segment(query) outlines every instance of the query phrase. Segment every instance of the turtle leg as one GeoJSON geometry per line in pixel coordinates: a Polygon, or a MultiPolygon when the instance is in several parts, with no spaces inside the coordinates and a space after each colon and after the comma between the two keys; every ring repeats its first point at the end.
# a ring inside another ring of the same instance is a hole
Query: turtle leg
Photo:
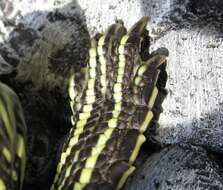
{"type": "Polygon", "coordinates": [[[13,189],[22,189],[22,187],[24,176],[26,161],[26,126],[21,105],[19,100],[16,94],[8,87],[0,82],[0,152],[1,150],[0,159],[0,190],[13,189]]]}

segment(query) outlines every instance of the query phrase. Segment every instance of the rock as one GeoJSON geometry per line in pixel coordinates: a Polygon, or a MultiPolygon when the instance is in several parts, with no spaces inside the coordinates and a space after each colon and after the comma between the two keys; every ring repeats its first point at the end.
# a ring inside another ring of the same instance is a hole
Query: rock
{"type": "Polygon", "coordinates": [[[133,175],[128,181],[125,187],[125,190],[176,190],[203,189],[223,189],[223,172],[219,169],[222,167],[217,162],[213,160],[213,156],[207,152],[202,148],[192,146],[184,145],[175,145],[166,148],[159,152],[154,154],[143,163],[136,171],[133,175]]]}
{"type": "MultiPolygon", "coordinates": [[[[28,4],[24,7],[24,1],[18,1],[11,4],[12,8],[16,3],[16,9],[20,9],[20,15],[14,15],[14,17],[10,17],[10,22],[15,24],[10,27],[10,31],[8,34],[8,19],[9,12],[4,18],[4,26],[6,29],[3,37],[5,42],[0,45],[0,80],[12,87],[18,95],[24,108],[24,112],[28,129],[28,153],[26,175],[24,183],[24,189],[48,189],[52,182],[54,176],[57,163],[57,157],[60,152],[60,148],[63,141],[71,126],[70,121],[71,110],[70,110],[67,90],[68,86],[68,80],[71,74],[80,70],[86,63],[88,54],[89,40],[89,35],[85,25],[84,16],[77,4],[68,5],[56,10],[33,10],[33,13],[26,9],[28,4]]],[[[34,2],[28,5],[34,5],[34,2]]],[[[58,3],[55,7],[59,7],[58,3]]]]}

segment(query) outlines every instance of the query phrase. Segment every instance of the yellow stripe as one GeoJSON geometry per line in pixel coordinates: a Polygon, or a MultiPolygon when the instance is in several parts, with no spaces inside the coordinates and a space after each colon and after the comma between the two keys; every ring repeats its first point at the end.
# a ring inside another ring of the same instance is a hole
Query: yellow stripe
{"type": "Polygon", "coordinates": [[[3,125],[5,126],[8,136],[9,134],[9,139],[12,145],[13,143],[12,144],[14,137],[14,135],[15,131],[13,131],[14,127],[13,129],[12,124],[10,120],[9,121],[9,116],[3,105],[4,105],[1,100],[0,98],[0,117],[1,117],[3,121],[3,125]]]}
{"type": "Polygon", "coordinates": [[[95,102],[96,98],[95,96],[86,96],[86,103],[89,104],[93,104],[95,102]]]}
{"type": "Polygon", "coordinates": [[[134,81],[135,85],[139,85],[142,80],[142,77],[141,76],[137,76],[134,81]]]}
{"type": "Polygon", "coordinates": [[[94,88],[96,79],[94,78],[92,78],[88,80],[88,85],[87,83],[88,89],[93,89],[94,88]]]}
{"type": "Polygon", "coordinates": [[[95,78],[96,76],[96,69],[95,68],[91,68],[90,70],[89,68],[89,72],[90,78],[95,78]]]}
{"type": "Polygon", "coordinates": [[[81,120],[88,119],[90,117],[91,113],[92,112],[83,112],[79,114],[79,119],[81,120]]]}
{"type": "Polygon", "coordinates": [[[124,35],[121,40],[120,45],[125,45],[128,40],[129,36],[130,35],[124,35]]]}
{"type": "Polygon", "coordinates": [[[0,190],[6,190],[6,185],[2,179],[0,177],[0,190]]]}
{"type": "MultiPolygon", "coordinates": [[[[66,168],[65,178],[67,178],[71,175],[70,174],[72,167],[72,165],[68,166],[67,170],[66,168]]],[[[62,186],[63,186],[63,185],[62,184],[62,186]]]]}
{"type": "Polygon", "coordinates": [[[16,143],[17,148],[16,146],[16,152],[21,161],[21,165],[20,178],[20,189],[22,189],[22,186],[25,172],[26,162],[26,153],[25,142],[24,138],[20,135],[18,133],[16,143]]]}
{"type": "Polygon", "coordinates": [[[85,184],[89,183],[90,180],[92,175],[93,169],[94,168],[86,168],[86,165],[85,168],[82,169],[81,174],[79,181],[81,184],[85,184]]]}
{"type": "Polygon", "coordinates": [[[142,76],[145,72],[148,66],[148,65],[143,64],[138,68],[137,75],[142,76]]]}
{"type": "MultiPolygon", "coordinates": [[[[137,139],[136,144],[129,159],[130,168],[125,172],[124,173],[121,178],[116,189],[117,190],[121,189],[123,186],[125,182],[128,177],[135,169],[134,165],[133,167],[132,165],[138,155],[138,154],[140,150],[141,145],[145,142],[146,139],[144,135],[142,134],[140,134],[137,139]]],[[[153,115],[152,111],[148,111],[144,121],[142,125],[141,126],[139,131],[142,133],[144,132],[151,121],[153,117],[153,115]]]]}
{"type": "MultiPolygon", "coordinates": [[[[122,104],[121,99],[122,101],[122,92],[115,92],[113,95],[114,100],[115,98],[115,106],[113,112],[112,118],[108,121],[108,126],[109,128],[105,130],[105,132],[99,136],[97,143],[93,149],[92,148],[91,156],[86,160],[85,167],[82,169],[80,177],[79,182],[75,183],[74,186],[75,188],[76,184],[81,183],[82,185],[80,188],[80,190],[81,190],[90,182],[93,171],[98,158],[100,154],[105,147],[106,146],[106,142],[108,141],[112,134],[114,129],[117,127],[117,123],[118,119],[117,118],[119,115],[121,111],[122,104]],[[86,167],[90,164],[91,168],[86,167]],[[94,159],[92,158],[93,154],[95,156],[94,159]]],[[[128,36],[123,36],[121,40],[121,45],[119,45],[124,47],[124,46],[128,39],[128,36]]],[[[118,69],[118,76],[122,78],[123,78],[123,69],[118,69]]],[[[118,83],[117,83],[113,85],[118,87],[118,83]]]]}
{"type": "MultiPolygon", "coordinates": [[[[128,177],[135,169],[132,165],[136,159],[142,145],[145,141],[146,139],[144,135],[143,134],[151,121],[153,117],[153,111],[148,111],[143,123],[142,124],[139,131],[140,131],[141,134],[139,135],[137,139],[136,144],[129,159],[130,168],[123,174],[116,189],[117,190],[121,189],[123,186],[125,182],[128,177]]],[[[147,67],[146,65],[141,65],[137,71],[137,75],[139,75],[135,78],[134,83],[137,85],[141,82],[143,73],[146,71],[147,67]]],[[[148,106],[148,109],[151,110],[152,109],[155,102],[156,98],[158,94],[158,90],[156,86],[155,86],[153,90],[147,106],[148,106]]]]}
{"type": "Polygon", "coordinates": [[[93,59],[94,60],[96,59],[94,59],[96,56],[97,58],[97,52],[95,47],[96,47],[94,43],[93,45],[94,41],[92,44],[92,46],[94,47],[90,48],[89,53],[90,58],[94,58],[93,59]]]}
{"type": "Polygon", "coordinates": [[[93,108],[92,104],[86,104],[88,105],[84,105],[83,110],[83,112],[90,112],[94,109],[93,108]]]}
{"type": "Polygon", "coordinates": [[[99,39],[98,44],[98,46],[103,46],[105,41],[105,35],[104,35],[99,39]]]}
{"type": "Polygon", "coordinates": [[[121,189],[129,176],[130,175],[134,172],[135,168],[134,166],[130,166],[130,168],[125,172],[124,173],[121,178],[116,189],[117,190],[121,189]]]}
{"type": "MultiPolygon", "coordinates": [[[[118,187],[117,185],[117,190],[121,189],[129,175],[131,175],[131,173],[136,169],[132,165],[136,159],[140,150],[140,148],[145,141],[146,139],[144,135],[143,134],[151,121],[153,117],[153,113],[152,111],[148,111],[143,123],[142,124],[139,131],[140,131],[141,134],[139,135],[137,139],[136,144],[129,159],[129,163],[131,166],[123,175],[119,182],[118,187]],[[134,168],[131,168],[132,167],[134,168]]],[[[148,109],[150,110],[152,109],[155,102],[155,100],[158,94],[158,90],[156,86],[154,88],[151,96],[148,103],[148,109]]],[[[145,67],[142,67],[138,70],[138,74],[141,75],[146,71],[146,69],[145,67]]],[[[139,80],[143,78],[139,77],[138,81],[136,80],[135,79],[135,83],[140,83],[141,80],[139,80]]]]}
{"type": "Polygon", "coordinates": [[[103,52],[103,46],[105,42],[105,35],[103,35],[99,40],[97,49],[99,57],[100,67],[100,68],[102,75],[100,77],[100,82],[102,86],[102,87],[101,91],[103,95],[105,95],[107,86],[106,77],[106,59],[103,52]]]}
{"type": "MultiPolygon", "coordinates": [[[[58,179],[62,168],[66,161],[66,158],[70,155],[71,149],[74,145],[78,143],[79,137],[82,133],[87,122],[91,115],[91,111],[93,108],[93,104],[96,100],[94,95],[92,95],[96,93],[94,91],[96,79],[95,78],[91,78],[88,80],[86,92],[88,94],[85,98],[86,103],[87,101],[87,105],[83,106],[83,112],[80,112],[78,117],[79,119],[77,123],[72,123],[76,124],[76,128],[73,133],[73,137],[69,141],[67,149],[61,155],[60,161],[57,167],[57,174],[54,180],[55,184],[58,179]]],[[[90,58],[89,63],[89,67],[90,67],[89,71],[89,75],[95,75],[91,73],[96,73],[96,65],[97,63],[96,58],[97,54],[95,45],[97,44],[92,43],[92,47],[89,51],[90,58]]],[[[66,176],[70,176],[71,170],[66,170],[66,171],[64,179],[60,179],[63,181],[59,184],[58,190],[62,188],[65,182],[67,177],[66,176]]],[[[79,154],[78,150],[74,156],[73,162],[77,161],[79,154]]],[[[54,190],[54,185],[50,188],[54,190]]],[[[70,92],[72,96],[75,93],[70,92]]],[[[72,90],[74,88],[71,88],[71,92],[72,90]]],[[[91,76],[89,77],[93,77],[95,76],[91,76]]],[[[72,81],[71,84],[72,86],[72,81]]]]}
{"type": "MultiPolygon", "coordinates": [[[[55,177],[54,184],[58,179],[59,175],[60,172],[63,166],[64,163],[65,165],[66,158],[70,155],[71,151],[71,149],[77,142],[78,144],[79,137],[82,132],[83,132],[85,124],[87,123],[87,119],[83,119],[85,120],[79,120],[77,123],[77,127],[74,131],[74,138],[73,136],[70,140],[67,148],[66,151],[61,154],[61,159],[59,165],[58,163],[57,172],[58,176],[56,179],[55,177]]],[[[79,153],[78,151],[77,151],[74,156],[73,162],[77,161],[79,153]]],[[[62,188],[64,183],[65,183],[66,178],[65,178],[61,180],[63,181],[62,182],[59,186],[58,189],[60,189],[62,188]]],[[[71,171],[68,171],[67,175],[69,176],[71,171]]]]}
{"type": "Polygon", "coordinates": [[[12,156],[9,150],[7,149],[9,148],[4,147],[3,148],[2,152],[4,156],[9,163],[11,163],[12,159],[12,156]]]}
{"type": "MultiPolygon", "coordinates": [[[[16,182],[18,180],[18,176],[16,171],[14,169],[12,172],[12,179],[16,182]]],[[[20,187],[20,189],[21,189],[21,188],[20,187]]]]}
{"type": "Polygon", "coordinates": [[[152,109],[155,102],[156,98],[158,94],[158,90],[156,86],[154,88],[151,96],[148,103],[148,108],[151,109],[152,109]]]}
{"type": "Polygon", "coordinates": [[[145,141],[146,139],[144,135],[142,134],[140,134],[137,139],[137,140],[134,150],[133,150],[131,155],[129,159],[129,164],[133,164],[133,163],[135,160],[139,152],[141,146],[145,141]]]}
{"type": "Polygon", "coordinates": [[[86,90],[86,96],[91,96],[95,95],[94,89],[90,89],[86,90]]]}
{"type": "Polygon", "coordinates": [[[143,123],[140,128],[140,133],[144,133],[146,129],[151,121],[153,117],[153,112],[152,111],[148,111],[145,119],[143,123]]]}
{"type": "Polygon", "coordinates": [[[82,190],[83,188],[83,186],[86,186],[78,182],[76,182],[74,186],[73,190],[82,190]]]}
{"type": "MultiPolygon", "coordinates": [[[[17,96],[10,88],[5,85],[1,83],[0,84],[1,95],[0,98],[0,118],[2,121],[7,133],[9,138],[7,143],[9,144],[9,147],[4,147],[2,151],[4,151],[2,153],[8,161],[12,163],[14,162],[15,155],[16,153],[19,158],[21,164],[19,168],[20,170],[18,175],[20,175],[20,183],[19,181],[20,187],[18,188],[22,189],[22,185],[24,177],[26,159],[25,140],[23,136],[25,134],[18,134],[16,130],[18,128],[22,130],[22,132],[26,132],[26,127],[21,107],[19,100],[17,96]],[[14,110],[15,109],[15,105],[16,105],[18,110],[14,110]],[[15,115],[15,111],[18,113],[16,114],[15,115]]],[[[18,178],[17,174],[15,170],[11,170],[11,174],[12,180],[17,180],[18,178]]],[[[0,189],[5,189],[5,185],[3,181],[0,181],[0,189]]]]}
{"type": "MultiPolygon", "coordinates": [[[[88,183],[90,180],[93,168],[95,165],[99,155],[102,150],[103,149],[106,142],[110,136],[108,135],[111,135],[112,132],[109,128],[109,130],[105,132],[105,134],[100,135],[96,146],[92,151],[92,156],[87,159],[85,167],[82,171],[80,178],[80,183],[82,184],[88,183]],[[96,152],[96,156],[95,154],[96,152]]],[[[105,36],[102,36],[99,40],[98,45],[99,45],[97,49],[101,66],[101,70],[102,74],[100,78],[102,86],[102,93],[105,94],[106,90],[106,60],[103,53],[103,47],[105,40],[105,36]]],[[[108,121],[110,122],[109,125],[113,126],[118,124],[113,120],[108,121]]],[[[80,185],[77,183],[73,186],[79,186],[74,189],[79,188],[80,188],[80,185]]],[[[83,188],[83,184],[82,186],[81,188],[83,188]]],[[[124,73],[119,73],[122,74],[124,73]]]]}
{"type": "Polygon", "coordinates": [[[90,57],[89,62],[89,67],[92,68],[96,68],[97,64],[97,59],[96,61],[95,57],[90,57]]]}

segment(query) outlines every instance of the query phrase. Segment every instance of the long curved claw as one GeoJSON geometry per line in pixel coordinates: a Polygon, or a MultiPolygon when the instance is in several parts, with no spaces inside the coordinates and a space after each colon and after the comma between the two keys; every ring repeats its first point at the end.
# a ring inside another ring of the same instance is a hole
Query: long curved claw
{"type": "Polygon", "coordinates": [[[132,26],[128,32],[128,35],[135,35],[142,36],[146,30],[147,25],[150,19],[150,18],[146,16],[144,17],[143,17],[136,23],[132,26]]]}
{"type": "Polygon", "coordinates": [[[166,55],[162,55],[157,53],[153,55],[150,59],[143,63],[139,66],[137,72],[136,72],[133,84],[133,91],[135,95],[135,102],[138,102],[139,105],[147,105],[150,110],[152,108],[156,97],[158,93],[157,85],[157,81],[161,76],[159,67],[163,64],[164,64],[166,59],[166,55]]]}

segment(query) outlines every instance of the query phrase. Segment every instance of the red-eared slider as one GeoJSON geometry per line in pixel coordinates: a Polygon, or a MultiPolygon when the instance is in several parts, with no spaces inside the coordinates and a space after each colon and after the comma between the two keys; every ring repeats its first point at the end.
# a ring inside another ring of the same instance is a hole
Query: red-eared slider
{"type": "MultiPolygon", "coordinates": [[[[151,127],[155,126],[162,110],[161,105],[167,93],[165,89],[167,75],[165,70],[166,66],[166,57],[169,52],[165,49],[159,49],[151,53],[149,51],[149,44],[150,38],[146,29],[148,20],[148,17],[142,17],[128,32],[125,28],[122,21],[118,21],[114,24],[110,26],[105,34],[97,34],[91,41],[91,45],[87,65],[79,75],[73,75],[70,80],[69,89],[70,103],[72,111],[71,122],[73,126],[70,131],[68,138],[65,140],[54,180],[50,190],[74,189],[77,190],[106,190],[121,189],[129,175],[133,173],[135,169],[134,163],[139,152],[140,148],[147,138],[146,131],[151,127]]],[[[1,84],[0,98],[1,114],[0,112],[1,126],[0,137],[2,149],[2,166],[0,169],[0,185],[1,189],[15,189],[21,187],[24,174],[25,160],[25,124],[23,119],[21,107],[15,94],[5,86],[1,84]],[[11,166],[6,168],[6,163],[11,166]]]]}

